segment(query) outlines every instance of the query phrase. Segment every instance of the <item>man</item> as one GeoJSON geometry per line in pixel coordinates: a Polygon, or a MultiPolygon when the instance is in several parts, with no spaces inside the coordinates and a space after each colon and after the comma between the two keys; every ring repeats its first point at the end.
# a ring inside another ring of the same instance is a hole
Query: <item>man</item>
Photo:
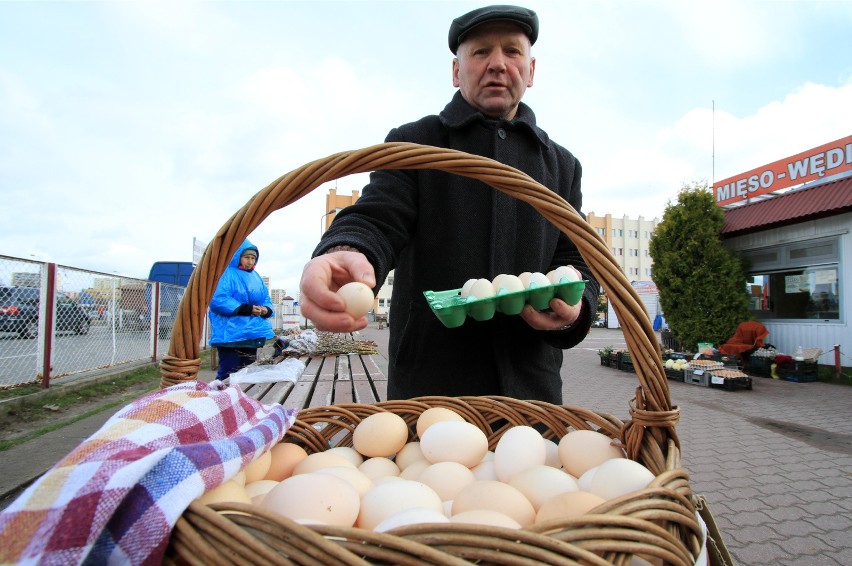
{"type": "MultiPolygon", "coordinates": [[[[376,171],[357,202],[338,213],[303,272],[301,283],[302,313],[321,328],[345,333],[366,327],[366,318],[352,319],[334,291],[349,281],[361,281],[374,289],[395,268],[389,343],[388,399],[428,395],[502,395],[561,404],[561,349],[573,347],[586,336],[596,311],[598,288],[575,246],[533,208],[478,181],[438,171],[376,171]],[[555,298],[546,312],[539,312],[527,305],[519,316],[497,315],[489,321],[467,320],[460,328],[446,329],[428,307],[422,291],[459,288],[468,278],[491,278],[501,273],[546,272],[560,265],[574,265],[589,282],[579,304],[571,306],[555,298]]],[[[534,11],[515,6],[491,6],[477,9],[454,20],[449,30],[449,47],[453,54],[453,83],[459,90],[439,116],[428,116],[390,131],[386,142],[406,141],[483,155],[519,169],[565,198],[577,210],[581,210],[580,163],[536,125],[533,111],[520,100],[532,84],[536,65],[530,49],[538,37],[538,18],[534,11]]]]}

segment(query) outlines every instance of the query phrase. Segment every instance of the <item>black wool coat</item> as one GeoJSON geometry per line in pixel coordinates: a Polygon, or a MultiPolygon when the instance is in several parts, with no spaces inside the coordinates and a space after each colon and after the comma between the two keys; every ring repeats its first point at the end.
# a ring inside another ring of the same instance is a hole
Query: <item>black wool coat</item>
{"type": "MultiPolygon", "coordinates": [[[[574,244],[530,206],[479,181],[435,170],[375,171],[358,201],[338,214],[313,254],[317,256],[338,245],[355,246],[373,263],[379,284],[394,269],[390,322],[388,399],[404,399],[425,395],[500,395],[562,404],[562,348],[571,348],[585,338],[596,310],[598,287],[574,244]],[[582,300],[586,303],[582,319],[569,330],[544,332],[531,329],[520,317],[497,314],[489,321],[477,321],[469,317],[461,327],[447,329],[430,309],[422,292],[458,289],[470,278],[492,278],[501,273],[518,275],[526,271],[546,273],[559,265],[574,265],[589,280],[582,300]]],[[[562,196],[579,212],[582,205],[580,162],[567,150],[552,141],[537,125],[532,110],[522,102],[514,121],[488,119],[466,102],[458,92],[442,112],[392,130],[385,141],[401,141],[451,148],[488,157],[519,169],[562,196]]]]}

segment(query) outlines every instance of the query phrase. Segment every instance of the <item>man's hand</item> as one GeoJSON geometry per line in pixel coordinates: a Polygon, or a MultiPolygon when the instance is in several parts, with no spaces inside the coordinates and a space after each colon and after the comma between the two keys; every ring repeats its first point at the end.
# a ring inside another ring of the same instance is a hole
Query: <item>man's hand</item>
{"type": "Polygon", "coordinates": [[[550,312],[545,312],[537,311],[529,304],[524,307],[520,315],[533,329],[546,331],[560,330],[574,324],[579,318],[582,311],[583,301],[579,301],[577,304],[572,306],[560,299],[555,298],[550,301],[550,312]]]}
{"type": "Polygon", "coordinates": [[[362,253],[354,251],[337,251],[316,257],[307,263],[304,269],[300,283],[300,307],[303,316],[313,321],[317,329],[336,332],[351,332],[365,328],[368,322],[366,316],[356,319],[344,311],[345,303],[336,292],[344,284],[358,280],[373,289],[376,285],[374,268],[362,253]]]}

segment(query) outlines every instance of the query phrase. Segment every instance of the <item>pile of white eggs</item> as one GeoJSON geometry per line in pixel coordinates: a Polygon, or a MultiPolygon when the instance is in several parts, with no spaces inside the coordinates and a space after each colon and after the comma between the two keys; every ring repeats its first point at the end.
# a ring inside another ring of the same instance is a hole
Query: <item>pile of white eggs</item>
{"type": "Polygon", "coordinates": [[[380,532],[416,523],[470,523],[515,528],[582,515],[610,499],[647,487],[655,476],[642,465],[625,457],[623,450],[604,434],[588,430],[572,430],[556,442],[545,438],[532,426],[515,426],[505,431],[493,451],[489,451],[487,437],[481,430],[450,409],[435,406],[422,412],[416,423],[418,441],[408,441],[408,428],[401,416],[385,411],[365,417],[354,430],[352,447],[335,447],[323,452],[308,454],[299,445],[281,442],[231,480],[203,495],[202,503],[229,501],[250,502],[304,524],[326,524],[367,529],[380,532]]]}
{"type": "Polygon", "coordinates": [[[491,281],[484,278],[466,280],[461,290],[460,294],[462,298],[470,298],[482,299],[497,295],[502,291],[509,293],[568,282],[581,281],[583,276],[572,266],[561,266],[545,274],[538,272],[524,272],[519,275],[499,274],[491,281]]]}

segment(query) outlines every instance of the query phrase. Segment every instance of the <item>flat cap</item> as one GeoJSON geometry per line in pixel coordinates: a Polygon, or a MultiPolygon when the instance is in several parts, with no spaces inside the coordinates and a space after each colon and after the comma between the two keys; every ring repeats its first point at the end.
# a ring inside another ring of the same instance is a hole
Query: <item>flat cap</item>
{"type": "Polygon", "coordinates": [[[538,15],[532,10],[522,7],[507,5],[492,5],[473,10],[453,20],[449,30],[448,42],[451,53],[456,54],[459,46],[465,36],[474,28],[487,22],[500,21],[510,22],[520,27],[528,37],[531,44],[535,44],[539,29],[538,15]]]}

